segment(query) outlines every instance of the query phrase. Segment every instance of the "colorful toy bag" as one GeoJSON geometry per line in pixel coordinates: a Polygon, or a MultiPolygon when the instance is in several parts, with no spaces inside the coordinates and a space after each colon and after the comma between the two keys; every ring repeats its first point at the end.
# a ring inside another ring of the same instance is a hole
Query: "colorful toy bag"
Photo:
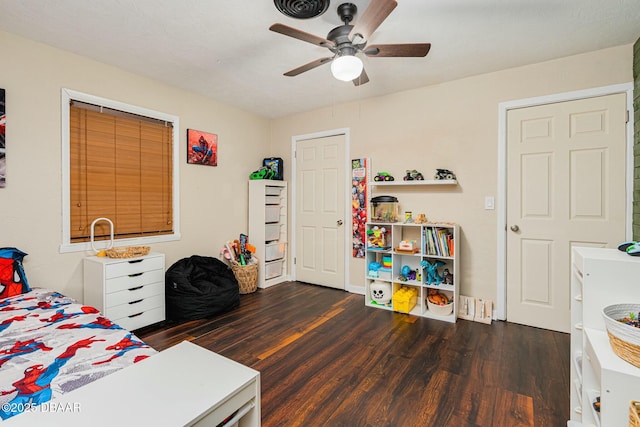
{"type": "Polygon", "coordinates": [[[29,292],[30,288],[22,264],[22,260],[27,254],[15,248],[9,247],[4,248],[0,248],[0,298],[5,298],[29,292]]]}

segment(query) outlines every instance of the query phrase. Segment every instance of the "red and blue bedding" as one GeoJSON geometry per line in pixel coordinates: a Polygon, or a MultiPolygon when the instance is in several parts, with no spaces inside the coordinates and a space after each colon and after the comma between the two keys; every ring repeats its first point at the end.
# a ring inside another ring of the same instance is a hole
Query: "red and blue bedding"
{"type": "Polygon", "coordinates": [[[113,323],[92,307],[82,305],[75,300],[52,290],[37,288],[29,292],[0,300],[0,418],[6,419],[139,361],[157,353],[130,332],[113,323]]]}

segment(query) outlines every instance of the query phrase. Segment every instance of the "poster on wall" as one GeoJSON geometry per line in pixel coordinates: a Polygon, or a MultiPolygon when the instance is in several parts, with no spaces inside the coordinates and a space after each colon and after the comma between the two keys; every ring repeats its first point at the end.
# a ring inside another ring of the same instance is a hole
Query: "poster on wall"
{"type": "Polygon", "coordinates": [[[6,161],[5,138],[6,119],[5,104],[5,90],[0,88],[0,188],[5,187],[6,183],[6,161]]]}
{"type": "Polygon", "coordinates": [[[218,146],[217,135],[215,134],[189,129],[187,131],[187,163],[192,164],[196,164],[212,166],[217,166],[217,156],[218,146]]]}
{"type": "Polygon", "coordinates": [[[367,169],[368,161],[364,158],[352,160],[352,246],[353,244],[352,256],[358,258],[363,258],[365,255],[366,233],[366,224],[368,215],[367,210],[367,199],[368,195],[367,182],[367,169]]]}

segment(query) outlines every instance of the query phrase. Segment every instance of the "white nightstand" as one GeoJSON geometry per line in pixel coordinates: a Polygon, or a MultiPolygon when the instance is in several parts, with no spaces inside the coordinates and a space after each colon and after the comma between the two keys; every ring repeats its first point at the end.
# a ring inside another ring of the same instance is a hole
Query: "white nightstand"
{"type": "Polygon", "coordinates": [[[126,329],[132,330],[165,320],[165,294],[164,290],[165,258],[163,253],[151,253],[143,257],[122,259],[103,257],[89,257],[84,259],[84,304],[95,307],[111,320],[126,329]]]}

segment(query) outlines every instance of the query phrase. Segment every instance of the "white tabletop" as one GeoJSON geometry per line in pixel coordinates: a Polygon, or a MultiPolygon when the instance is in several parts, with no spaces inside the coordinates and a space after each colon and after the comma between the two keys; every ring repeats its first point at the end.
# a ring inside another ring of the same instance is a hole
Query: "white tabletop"
{"type": "Polygon", "coordinates": [[[136,425],[171,426],[182,426],[190,423],[224,403],[231,394],[257,379],[259,372],[184,340],[183,342],[157,354],[66,394],[43,405],[42,410],[35,409],[8,419],[3,425],[91,426],[136,425]]]}

